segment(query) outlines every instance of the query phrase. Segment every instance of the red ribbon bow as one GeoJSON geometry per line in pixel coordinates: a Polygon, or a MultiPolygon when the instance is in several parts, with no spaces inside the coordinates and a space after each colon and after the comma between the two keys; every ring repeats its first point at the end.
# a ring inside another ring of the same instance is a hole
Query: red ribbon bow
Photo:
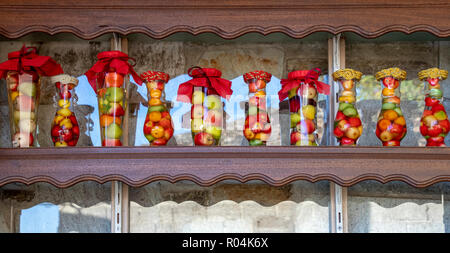
{"type": "Polygon", "coordinates": [[[318,81],[318,78],[321,72],[319,68],[315,68],[311,70],[301,70],[290,72],[288,75],[288,79],[282,79],[280,82],[282,86],[281,90],[278,93],[280,101],[283,101],[288,95],[290,90],[300,88],[301,85],[306,84],[311,84],[311,83],[315,85],[319,93],[328,95],[330,92],[330,87],[328,84],[318,81]]]}
{"type": "Polygon", "coordinates": [[[232,95],[231,85],[231,81],[221,78],[220,78],[222,73],[218,70],[213,68],[207,68],[193,67],[188,70],[188,76],[194,77],[191,80],[181,84],[178,89],[177,100],[182,102],[189,103],[191,102],[193,89],[194,86],[198,86],[205,87],[212,90],[219,95],[227,99],[232,95]]]}
{"type": "Polygon", "coordinates": [[[130,73],[137,84],[141,85],[143,82],[139,75],[135,72],[133,68],[134,64],[132,65],[127,61],[130,60],[136,61],[132,58],[131,58],[126,54],[120,51],[104,51],[97,55],[98,60],[85,74],[92,88],[97,92],[96,81],[102,84],[104,81],[105,76],[99,73],[108,72],[113,67],[114,71],[120,74],[125,75],[130,73]]]}
{"type": "Polygon", "coordinates": [[[37,71],[40,76],[52,76],[64,73],[64,72],[60,65],[49,56],[39,56],[36,52],[36,47],[26,47],[24,44],[21,50],[8,53],[8,60],[0,64],[0,77],[5,78],[8,71],[16,71],[20,74],[32,70],[37,71]]]}

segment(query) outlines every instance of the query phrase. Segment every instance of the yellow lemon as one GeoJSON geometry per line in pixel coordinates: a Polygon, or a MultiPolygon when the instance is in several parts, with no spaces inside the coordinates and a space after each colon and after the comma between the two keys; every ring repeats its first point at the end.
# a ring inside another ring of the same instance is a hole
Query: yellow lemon
{"type": "Polygon", "coordinates": [[[57,114],[65,117],[68,117],[72,115],[72,113],[69,109],[65,108],[63,108],[59,110],[58,109],[57,114]]]}
{"type": "Polygon", "coordinates": [[[266,93],[262,90],[260,90],[256,92],[255,95],[257,97],[262,97],[266,96],[266,93]]]}
{"type": "Polygon", "coordinates": [[[343,96],[339,97],[339,102],[344,102],[351,103],[355,102],[355,97],[353,96],[343,96]]]}
{"type": "Polygon", "coordinates": [[[314,106],[310,105],[305,105],[307,106],[303,106],[301,109],[304,117],[308,119],[313,120],[315,118],[316,108],[314,106]]]}
{"type": "Polygon", "coordinates": [[[71,104],[69,100],[60,99],[58,102],[58,106],[62,108],[66,108],[70,107],[71,104]]]}
{"type": "Polygon", "coordinates": [[[17,96],[19,96],[19,92],[18,91],[14,91],[13,93],[12,91],[10,97],[11,95],[11,101],[14,101],[17,96]]]}

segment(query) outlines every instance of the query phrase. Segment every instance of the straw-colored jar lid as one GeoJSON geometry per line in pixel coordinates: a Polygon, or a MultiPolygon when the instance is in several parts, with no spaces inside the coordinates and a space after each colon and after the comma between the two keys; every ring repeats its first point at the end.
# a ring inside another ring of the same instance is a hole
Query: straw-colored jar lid
{"type": "Polygon", "coordinates": [[[405,80],[406,78],[406,71],[396,67],[392,68],[384,69],[376,73],[375,76],[376,80],[378,81],[383,78],[391,76],[400,81],[405,80]]]}
{"type": "Polygon", "coordinates": [[[356,79],[354,80],[358,81],[361,79],[362,75],[362,73],[358,71],[352,69],[346,68],[347,69],[342,69],[338,70],[333,73],[333,77],[334,81],[336,81],[340,79],[351,80],[356,79]]]}
{"type": "Polygon", "coordinates": [[[445,80],[448,76],[448,71],[446,70],[435,68],[428,68],[430,69],[423,70],[418,73],[418,76],[420,80],[425,80],[428,78],[438,78],[441,80],[445,80]]]}

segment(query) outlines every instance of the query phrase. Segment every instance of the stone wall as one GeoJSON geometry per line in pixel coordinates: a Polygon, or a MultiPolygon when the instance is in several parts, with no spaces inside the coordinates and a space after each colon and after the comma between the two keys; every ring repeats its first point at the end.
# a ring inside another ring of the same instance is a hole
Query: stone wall
{"type": "MultiPolygon", "coordinates": [[[[300,181],[281,187],[272,187],[260,182],[239,183],[232,181],[225,181],[210,187],[201,187],[190,182],[179,182],[175,184],[156,182],[143,187],[130,189],[131,232],[330,232],[329,209],[330,202],[328,182],[311,183],[300,181]]],[[[328,75],[328,54],[326,38],[297,40],[281,36],[264,41],[240,39],[229,41],[207,35],[197,37],[188,35],[182,40],[171,37],[163,40],[153,40],[141,35],[129,35],[129,55],[137,60],[135,68],[139,74],[149,69],[168,72],[172,78],[184,75],[189,67],[196,66],[219,68],[227,80],[238,78],[245,72],[260,69],[271,72],[275,78],[285,78],[291,70],[319,67],[328,75]]],[[[349,232],[450,232],[449,183],[443,183],[423,189],[416,189],[403,183],[393,182],[384,185],[377,182],[367,181],[358,184],[348,189],[349,232]]],[[[110,232],[111,204],[110,183],[102,185],[87,181],[66,189],[59,189],[46,184],[34,184],[30,186],[11,184],[0,188],[0,232],[21,231],[21,213],[41,203],[51,203],[57,209],[58,225],[57,232],[110,232]],[[11,194],[11,190],[24,190],[31,193],[29,200],[18,199],[11,194]]],[[[380,42],[348,41],[346,48],[347,66],[371,75],[384,67],[398,66],[408,71],[408,79],[414,79],[417,71],[440,64],[442,68],[450,69],[450,44],[446,42],[380,42]]],[[[68,36],[39,36],[26,36],[19,41],[0,41],[0,61],[4,61],[8,52],[16,50],[24,43],[38,47],[40,54],[50,56],[61,63],[67,73],[80,76],[93,65],[97,53],[110,48],[110,36],[104,36],[91,41],[85,41],[68,36]]],[[[407,117],[408,134],[401,144],[408,146],[424,146],[425,142],[418,132],[418,120],[423,109],[423,97],[417,96],[409,97],[406,92],[402,94],[402,108],[407,117]]],[[[39,130],[38,139],[40,147],[52,146],[48,131],[54,113],[53,98],[54,88],[44,79],[38,119],[39,130]]],[[[365,146],[379,146],[380,142],[374,135],[376,120],[380,107],[379,98],[374,97],[359,101],[357,106],[360,110],[365,129],[359,144],[365,146]]],[[[96,142],[91,135],[98,123],[98,116],[94,115],[95,99],[90,104],[78,105],[75,111],[82,133],[78,146],[93,146],[96,142]]],[[[129,129],[137,130],[129,132],[130,143],[134,143],[137,131],[141,130],[137,117],[139,109],[145,108],[145,96],[138,92],[139,87],[132,85],[130,89],[130,116],[129,129]]],[[[274,124],[273,138],[269,145],[288,145],[288,113],[277,109],[271,110],[274,124]]],[[[10,147],[10,142],[6,90],[3,79],[0,84],[0,147],[10,147]]],[[[241,130],[235,127],[243,124],[239,119],[235,122],[227,121],[227,129],[223,135],[223,145],[247,145],[241,130]]],[[[319,124],[321,136],[325,133],[326,101],[322,99],[319,105],[319,124]]],[[[176,135],[170,145],[192,145],[190,134],[176,135]]],[[[446,99],[445,106],[449,108],[450,85],[442,85],[446,99]]],[[[326,145],[326,138],[322,138],[321,145],[326,145]]],[[[445,142],[450,145],[449,135],[445,142]]],[[[369,92],[361,88],[361,93],[369,92]]]]}

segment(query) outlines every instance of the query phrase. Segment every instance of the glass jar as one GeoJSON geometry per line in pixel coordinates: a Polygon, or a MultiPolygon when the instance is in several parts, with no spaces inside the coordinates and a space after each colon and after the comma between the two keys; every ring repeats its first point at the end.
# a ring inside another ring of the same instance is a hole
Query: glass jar
{"type": "Polygon", "coordinates": [[[426,146],[439,146],[446,147],[444,140],[450,129],[450,123],[444,106],[443,105],[443,93],[440,88],[440,81],[446,79],[448,75],[448,71],[435,68],[420,71],[418,74],[420,80],[425,81],[425,107],[420,124],[420,131],[421,133],[427,141],[426,146]]]}
{"type": "Polygon", "coordinates": [[[17,148],[36,146],[36,142],[37,114],[39,103],[40,87],[41,83],[39,74],[33,70],[28,70],[20,74],[16,71],[8,71],[6,75],[6,79],[8,90],[8,97],[10,117],[10,125],[12,141],[12,147],[17,148]]]}
{"type": "Polygon", "coordinates": [[[78,78],[65,74],[54,76],[50,79],[56,88],[55,103],[56,103],[55,107],[57,108],[51,127],[51,136],[55,147],[76,146],[80,133],[78,122],[74,113],[74,109],[76,98],[75,94],[73,94],[74,89],[78,84],[78,78]]]}
{"type": "Polygon", "coordinates": [[[216,146],[220,145],[220,141],[223,128],[223,103],[220,97],[214,89],[204,87],[194,86],[191,101],[191,131],[195,146],[216,146]]]}
{"type": "Polygon", "coordinates": [[[249,99],[245,112],[245,123],[243,131],[244,136],[248,141],[250,146],[265,146],[268,139],[269,139],[271,132],[271,127],[269,115],[267,109],[266,88],[267,84],[271,79],[271,74],[263,71],[255,71],[244,74],[244,80],[248,85],[249,91],[248,95],[249,99]]]}
{"type": "Polygon", "coordinates": [[[97,94],[99,113],[101,138],[102,142],[102,146],[122,146],[123,132],[123,118],[127,109],[126,96],[126,88],[125,75],[116,72],[114,68],[110,68],[108,72],[99,73],[104,75],[104,82],[97,82],[97,94]]]}
{"type": "Polygon", "coordinates": [[[144,135],[149,142],[151,146],[159,146],[166,145],[167,143],[173,135],[174,131],[171,116],[169,110],[168,102],[166,102],[164,88],[169,79],[169,75],[163,72],[152,71],[148,71],[140,75],[144,81],[147,88],[148,106],[148,110],[143,128],[144,135]]]}
{"type": "MultiPolygon", "coordinates": [[[[290,141],[291,145],[300,146],[317,146],[317,120],[316,118],[317,110],[318,92],[316,87],[313,82],[306,81],[306,79],[302,78],[298,87],[294,88],[289,91],[288,102],[290,110],[290,141]]],[[[295,75],[306,76],[309,71],[305,70],[300,70],[289,73],[289,75],[295,75]]]]}
{"type": "Polygon", "coordinates": [[[333,79],[339,82],[340,86],[339,91],[339,105],[334,124],[334,134],[341,146],[355,146],[359,138],[362,134],[363,128],[358,111],[355,105],[356,101],[356,84],[361,79],[362,73],[351,69],[342,69],[333,73],[333,79]]]}
{"type": "Polygon", "coordinates": [[[382,95],[382,107],[377,122],[376,135],[382,142],[383,146],[400,146],[401,141],[407,133],[406,121],[403,115],[400,105],[401,101],[400,96],[400,82],[406,78],[406,72],[398,68],[388,68],[380,71],[376,73],[376,77],[377,81],[381,81],[382,95]]]}

